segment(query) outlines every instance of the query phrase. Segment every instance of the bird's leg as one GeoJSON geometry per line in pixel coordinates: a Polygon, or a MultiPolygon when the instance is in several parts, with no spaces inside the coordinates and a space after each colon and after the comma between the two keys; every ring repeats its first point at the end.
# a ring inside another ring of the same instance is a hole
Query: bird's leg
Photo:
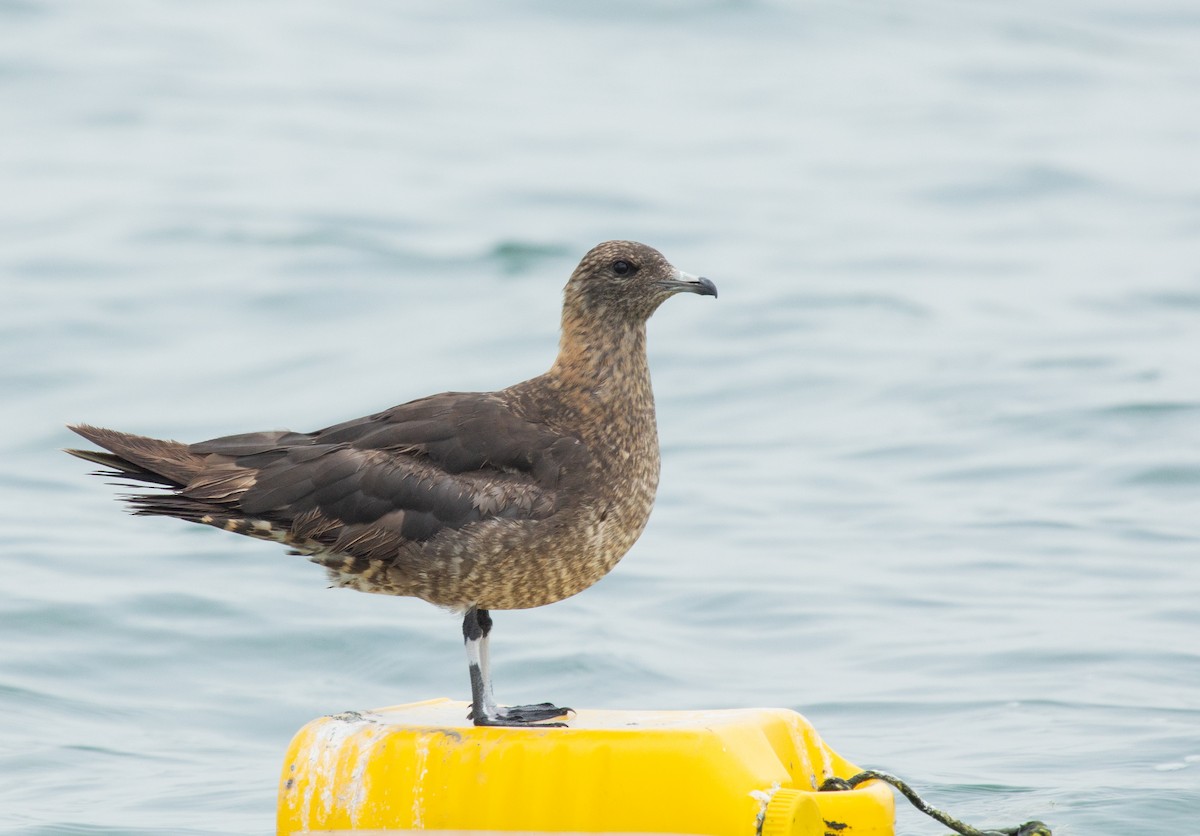
{"type": "Polygon", "coordinates": [[[494,716],[497,708],[495,701],[490,668],[490,643],[489,638],[493,623],[489,610],[476,610],[476,616],[481,632],[481,636],[479,644],[479,661],[483,684],[483,702],[486,712],[494,716]]]}
{"type": "Polygon", "coordinates": [[[548,703],[520,706],[498,706],[494,700],[490,673],[488,639],[493,622],[487,610],[472,607],[464,614],[463,633],[468,660],[472,694],[472,704],[470,718],[476,726],[564,726],[566,723],[550,723],[544,722],[568,714],[572,709],[558,707],[548,703]]]}
{"type": "Polygon", "coordinates": [[[481,719],[485,720],[497,716],[497,707],[494,701],[488,660],[487,637],[491,627],[491,618],[487,611],[472,607],[464,614],[463,629],[464,642],[468,659],[472,696],[471,718],[478,724],[481,719]]]}

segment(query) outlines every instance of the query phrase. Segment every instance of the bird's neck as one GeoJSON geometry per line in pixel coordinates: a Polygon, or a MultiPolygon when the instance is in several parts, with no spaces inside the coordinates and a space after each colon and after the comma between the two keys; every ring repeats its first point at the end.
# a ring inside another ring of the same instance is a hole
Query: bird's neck
{"type": "Polygon", "coordinates": [[[654,401],[646,352],[646,322],[583,320],[564,315],[559,357],[542,380],[556,402],[554,413],[558,416],[569,416],[559,430],[576,436],[587,445],[590,457],[589,470],[603,474],[599,484],[614,495],[610,519],[625,526],[627,532],[641,532],[652,505],[659,474],[659,454],[654,401]]]}
{"type": "Polygon", "coordinates": [[[603,321],[564,314],[558,356],[548,375],[565,389],[576,392],[590,400],[599,403],[649,399],[648,404],[652,410],[653,406],[646,349],[646,322],[603,321]]]}

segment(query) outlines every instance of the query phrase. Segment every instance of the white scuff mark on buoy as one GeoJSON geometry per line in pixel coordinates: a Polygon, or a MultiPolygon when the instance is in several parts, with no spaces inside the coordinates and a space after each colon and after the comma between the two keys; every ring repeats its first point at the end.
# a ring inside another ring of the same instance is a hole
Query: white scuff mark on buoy
{"type": "MultiPolygon", "coordinates": [[[[800,763],[804,775],[814,791],[818,789],[818,781],[809,754],[809,736],[812,732],[794,722],[789,722],[787,726],[791,739],[793,750],[800,763]]],[[[816,744],[823,752],[825,748],[823,742],[817,739],[816,744]]],[[[793,773],[799,776],[800,771],[793,773]]]]}
{"type": "Polygon", "coordinates": [[[818,746],[822,761],[822,771],[823,781],[835,776],[831,755],[831,750],[825,745],[823,741],[819,741],[818,746]]]}
{"type": "Polygon", "coordinates": [[[319,800],[326,821],[335,806],[336,768],[339,761],[339,754],[348,740],[364,727],[374,722],[355,711],[326,717],[314,734],[308,749],[308,757],[305,766],[306,775],[298,776],[305,781],[304,801],[302,806],[301,823],[304,830],[312,829],[311,816],[313,812],[314,795],[319,784],[321,790],[319,800]]]}
{"type": "Polygon", "coordinates": [[[375,729],[364,729],[362,734],[356,739],[356,757],[350,776],[348,785],[339,796],[345,806],[352,825],[358,826],[363,806],[367,799],[366,780],[374,746],[375,729]]]}
{"type": "Polygon", "coordinates": [[[767,808],[773,796],[777,793],[781,786],[777,781],[769,790],[753,790],[749,792],[750,796],[759,802],[759,809],[755,821],[755,830],[756,836],[761,836],[767,808]]]}
{"type": "Polygon", "coordinates": [[[413,788],[412,815],[412,828],[417,829],[423,828],[423,793],[424,781],[429,772],[427,763],[430,752],[430,736],[421,734],[415,748],[416,759],[414,767],[415,777],[413,788]]]}

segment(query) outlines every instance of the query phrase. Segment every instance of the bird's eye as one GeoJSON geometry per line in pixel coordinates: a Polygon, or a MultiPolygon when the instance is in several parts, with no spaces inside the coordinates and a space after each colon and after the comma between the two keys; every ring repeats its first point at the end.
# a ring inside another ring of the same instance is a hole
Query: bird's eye
{"type": "Polygon", "coordinates": [[[625,260],[617,260],[612,263],[611,268],[616,275],[625,276],[633,274],[637,270],[636,266],[625,260]]]}

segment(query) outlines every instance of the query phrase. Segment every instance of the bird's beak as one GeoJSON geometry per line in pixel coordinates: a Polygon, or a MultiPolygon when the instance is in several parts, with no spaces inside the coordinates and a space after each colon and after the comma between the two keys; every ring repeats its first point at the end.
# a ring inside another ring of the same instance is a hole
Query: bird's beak
{"type": "Polygon", "coordinates": [[[667,287],[676,292],[689,292],[717,297],[718,293],[715,284],[707,278],[695,276],[676,269],[672,278],[663,282],[663,286],[667,287]]]}

